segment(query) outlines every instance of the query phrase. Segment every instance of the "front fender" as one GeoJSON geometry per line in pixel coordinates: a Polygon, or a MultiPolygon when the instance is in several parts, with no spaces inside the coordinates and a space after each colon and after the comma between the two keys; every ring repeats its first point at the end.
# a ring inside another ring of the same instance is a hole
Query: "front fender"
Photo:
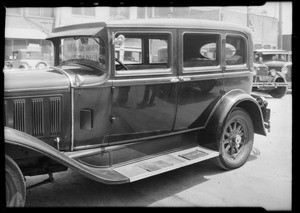
{"type": "Polygon", "coordinates": [[[22,147],[35,151],[56,161],[71,169],[72,169],[85,176],[96,181],[109,184],[117,184],[129,182],[128,178],[108,168],[102,169],[91,167],[81,163],[63,154],[64,153],[57,150],[51,146],[40,140],[32,136],[25,133],[8,127],[4,127],[4,131],[5,143],[22,147]]]}
{"type": "Polygon", "coordinates": [[[228,116],[235,107],[239,107],[242,108],[248,112],[251,118],[253,123],[254,131],[256,134],[260,134],[266,136],[266,131],[264,127],[264,122],[262,113],[260,107],[255,99],[251,95],[246,93],[242,90],[232,90],[224,95],[215,107],[216,108],[212,111],[208,121],[207,128],[210,132],[214,132],[218,135],[220,135],[223,128],[226,120],[228,116]]]}
{"type": "Polygon", "coordinates": [[[275,82],[277,78],[283,78],[285,83],[286,81],[285,76],[286,75],[281,72],[276,72],[276,75],[274,80],[275,82]]]}

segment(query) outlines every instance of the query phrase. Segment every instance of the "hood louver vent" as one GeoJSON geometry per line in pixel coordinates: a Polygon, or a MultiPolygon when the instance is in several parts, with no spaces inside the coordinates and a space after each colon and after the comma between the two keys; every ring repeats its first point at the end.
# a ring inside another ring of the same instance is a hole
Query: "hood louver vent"
{"type": "Polygon", "coordinates": [[[43,99],[41,98],[37,99],[33,99],[32,102],[32,127],[33,135],[36,136],[40,136],[44,134],[44,121],[43,104],[43,99]]]}
{"type": "Polygon", "coordinates": [[[25,132],[25,100],[23,99],[19,100],[14,100],[14,128],[17,130],[25,132]]]}
{"type": "Polygon", "coordinates": [[[50,98],[50,134],[53,135],[60,134],[61,132],[61,98],[59,97],[52,97],[54,98],[50,98]]]}

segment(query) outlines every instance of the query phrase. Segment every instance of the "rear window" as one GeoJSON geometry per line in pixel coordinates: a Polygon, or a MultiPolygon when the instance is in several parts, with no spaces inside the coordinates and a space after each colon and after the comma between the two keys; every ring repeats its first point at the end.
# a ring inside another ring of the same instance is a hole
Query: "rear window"
{"type": "Polygon", "coordinates": [[[246,63],[246,45],[245,40],[243,37],[239,36],[233,36],[230,35],[226,36],[226,43],[225,47],[226,47],[225,51],[226,65],[242,65],[246,63]]]}

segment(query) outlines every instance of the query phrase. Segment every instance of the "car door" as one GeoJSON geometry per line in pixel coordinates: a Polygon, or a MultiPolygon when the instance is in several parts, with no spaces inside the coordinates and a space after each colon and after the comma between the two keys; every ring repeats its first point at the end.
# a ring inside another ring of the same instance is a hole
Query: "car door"
{"type": "Polygon", "coordinates": [[[115,67],[112,85],[112,94],[111,127],[110,131],[109,144],[126,142],[126,141],[164,134],[172,131],[174,125],[176,112],[177,94],[177,83],[176,68],[174,65],[176,47],[173,45],[175,41],[174,30],[158,31],[160,30],[130,31],[127,29],[120,29],[115,32],[116,41],[125,40],[115,44],[115,55],[112,57],[118,57],[114,61],[115,67]]]}
{"type": "Polygon", "coordinates": [[[180,46],[179,75],[180,83],[178,95],[178,106],[175,126],[175,130],[188,130],[194,128],[203,127],[208,118],[210,111],[214,105],[221,97],[223,93],[223,76],[221,58],[221,34],[213,31],[197,30],[188,29],[186,30],[180,30],[179,36],[180,46]]]}

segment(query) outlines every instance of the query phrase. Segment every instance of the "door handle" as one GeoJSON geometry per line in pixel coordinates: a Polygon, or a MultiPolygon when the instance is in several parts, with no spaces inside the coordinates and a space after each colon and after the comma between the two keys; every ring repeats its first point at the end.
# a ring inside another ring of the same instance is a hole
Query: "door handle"
{"type": "Polygon", "coordinates": [[[181,76],[180,78],[179,76],[180,81],[190,81],[192,79],[189,77],[185,77],[181,76]]]}
{"type": "Polygon", "coordinates": [[[172,78],[170,81],[170,82],[175,83],[181,81],[177,78],[172,78]]]}

